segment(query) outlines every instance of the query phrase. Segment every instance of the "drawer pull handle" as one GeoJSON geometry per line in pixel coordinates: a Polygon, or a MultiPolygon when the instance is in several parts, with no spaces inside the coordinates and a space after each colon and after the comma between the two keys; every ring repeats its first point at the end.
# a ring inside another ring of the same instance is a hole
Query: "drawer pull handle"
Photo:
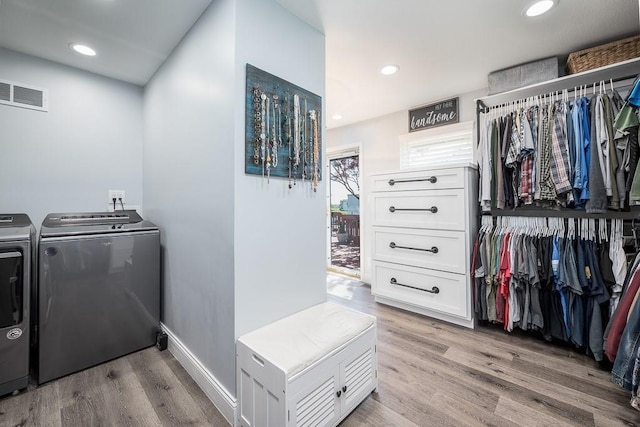
{"type": "Polygon", "coordinates": [[[336,394],[337,394],[337,397],[340,397],[342,393],[341,389],[340,391],[339,389],[336,394]]]}
{"type": "Polygon", "coordinates": [[[398,246],[395,242],[390,242],[389,247],[392,249],[403,249],[419,251],[430,252],[436,254],[439,252],[439,249],[435,246],[430,249],[416,248],[402,246],[398,246]]]}
{"type": "Polygon", "coordinates": [[[429,293],[438,294],[440,291],[438,287],[434,286],[433,286],[431,290],[425,289],[420,288],[404,284],[398,283],[396,279],[395,278],[391,278],[390,280],[390,284],[409,288],[422,291],[429,293]]]}
{"type": "Polygon", "coordinates": [[[423,182],[427,181],[431,183],[435,183],[437,182],[437,178],[436,176],[432,176],[428,178],[415,179],[399,180],[390,179],[387,183],[391,186],[393,186],[397,183],[421,182],[423,182]]]}
{"type": "Polygon", "coordinates": [[[389,209],[390,212],[393,213],[397,211],[421,211],[434,213],[434,214],[438,212],[438,208],[435,206],[430,207],[432,208],[397,208],[393,206],[390,206],[389,209]]]}
{"type": "Polygon", "coordinates": [[[264,361],[256,355],[254,354],[253,353],[252,358],[259,366],[264,367],[265,365],[264,361]]]}
{"type": "Polygon", "coordinates": [[[342,387],[343,394],[344,392],[345,394],[347,390],[347,386],[346,385],[342,387]]]}

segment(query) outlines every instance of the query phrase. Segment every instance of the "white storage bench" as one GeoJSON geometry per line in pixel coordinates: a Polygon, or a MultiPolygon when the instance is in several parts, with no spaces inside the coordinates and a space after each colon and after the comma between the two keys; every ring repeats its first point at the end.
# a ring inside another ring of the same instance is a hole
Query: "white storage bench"
{"type": "Polygon", "coordinates": [[[332,303],[323,303],[287,317],[240,337],[237,342],[238,425],[246,427],[321,426],[335,426],[372,392],[377,388],[376,318],[332,303]]]}

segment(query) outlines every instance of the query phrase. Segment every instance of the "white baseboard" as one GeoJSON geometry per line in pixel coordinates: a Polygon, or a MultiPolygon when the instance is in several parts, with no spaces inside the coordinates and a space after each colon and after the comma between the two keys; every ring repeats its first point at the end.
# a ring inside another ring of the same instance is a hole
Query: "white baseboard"
{"type": "Polygon", "coordinates": [[[166,325],[161,324],[162,330],[168,334],[168,349],[205,393],[206,395],[232,426],[235,426],[237,401],[208,370],[166,325]]]}

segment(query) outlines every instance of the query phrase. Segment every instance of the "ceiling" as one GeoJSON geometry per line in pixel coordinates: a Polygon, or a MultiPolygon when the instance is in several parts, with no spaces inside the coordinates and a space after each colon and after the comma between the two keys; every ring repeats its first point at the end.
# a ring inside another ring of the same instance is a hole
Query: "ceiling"
{"type": "MultiPolygon", "coordinates": [[[[358,122],[486,87],[489,72],[556,55],[563,61],[570,52],[640,32],[638,0],[560,0],[548,14],[529,19],[521,13],[532,0],[275,0],[326,35],[326,104],[329,128],[358,122]],[[400,65],[400,71],[391,77],[379,74],[380,67],[390,63],[400,65]],[[344,116],[340,122],[331,118],[335,113],[344,116]]],[[[140,85],[146,83],[212,0],[0,0],[0,46],[140,85]],[[83,42],[94,47],[99,53],[95,58],[82,57],[68,48],[70,42],[83,42]]]]}
{"type": "Polygon", "coordinates": [[[210,3],[212,0],[0,0],[0,46],[139,85],[145,85],[210,3]],[[85,57],[69,49],[69,43],[82,43],[92,47],[99,53],[94,57],[85,57]]]}

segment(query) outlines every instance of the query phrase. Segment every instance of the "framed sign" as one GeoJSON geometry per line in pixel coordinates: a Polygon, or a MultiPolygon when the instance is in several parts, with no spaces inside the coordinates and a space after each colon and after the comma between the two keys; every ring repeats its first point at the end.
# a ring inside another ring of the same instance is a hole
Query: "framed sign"
{"type": "Polygon", "coordinates": [[[413,132],[430,128],[457,123],[459,122],[458,97],[410,110],[409,111],[409,132],[413,132]]]}

